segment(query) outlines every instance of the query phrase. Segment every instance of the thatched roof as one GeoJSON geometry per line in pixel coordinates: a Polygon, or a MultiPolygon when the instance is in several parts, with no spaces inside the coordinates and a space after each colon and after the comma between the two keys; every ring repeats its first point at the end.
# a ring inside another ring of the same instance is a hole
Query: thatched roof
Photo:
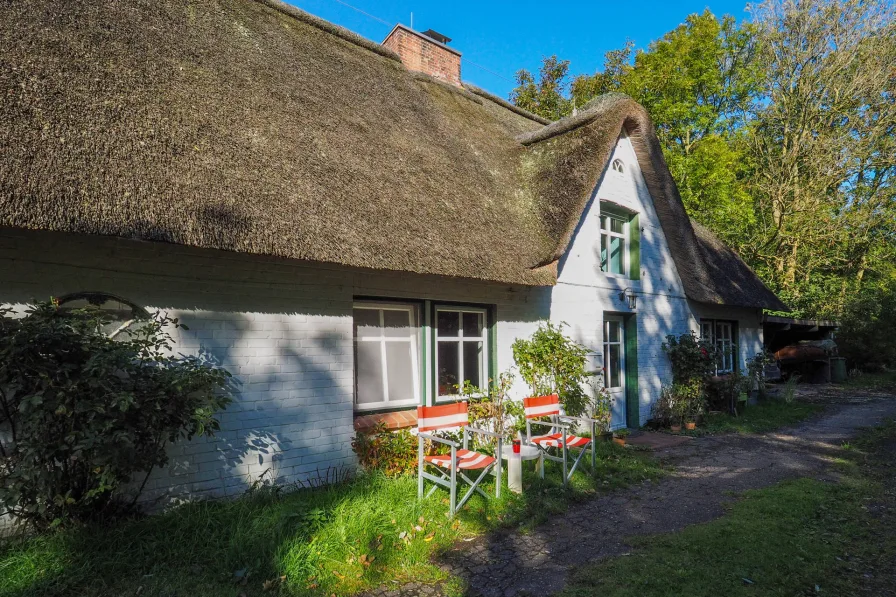
{"type": "MultiPolygon", "coordinates": [[[[391,50],[274,0],[165,2],[157,0],[35,0],[1,3],[0,110],[0,225],[119,236],[346,265],[538,285],[555,283],[557,265],[623,126],[629,130],[660,212],[683,278],[702,277],[686,267],[699,250],[692,232],[674,227],[687,219],[645,112],[626,96],[604,98],[577,117],[550,124],[471,86],[463,90],[406,70],[391,50]]],[[[728,302],[731,297],[685,280],[689,297],[706,302],[728,302]]]]}

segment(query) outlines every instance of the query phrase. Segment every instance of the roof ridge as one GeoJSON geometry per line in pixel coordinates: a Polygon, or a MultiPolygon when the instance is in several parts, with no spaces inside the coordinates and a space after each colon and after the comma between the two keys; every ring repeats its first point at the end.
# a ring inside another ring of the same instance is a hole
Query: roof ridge
{"type": "Polygon", "coordinates": [[[506,100],[471,83],[464,82],[463,87],[472,93],[485,98],[519,115],[543,125],[550,125],[552,121],[517,106],[506,100]]]}
{"type": "Polygon", "coordinates": [[[401,59],[397,53],[381,44],[372,41],[354,32],[306,12],[294,6],[287,4],[281,0],[254,0],[257,2],[292,17],[301,22],[333,35],[384,57],[401,63],[401,59]]]}
{"type": "Polygon", "coordinates": [[[583,110],[574,115],[567,116],[557,121],[550,122],[544,128],[517,136],[516,140],[525,145],[530,145],[568,132],[585,125],[597,118],[612,104],[622,101],[635,101],[630,96],[616,92],[609,92],[596,97],[586,103],[583,110]]]}

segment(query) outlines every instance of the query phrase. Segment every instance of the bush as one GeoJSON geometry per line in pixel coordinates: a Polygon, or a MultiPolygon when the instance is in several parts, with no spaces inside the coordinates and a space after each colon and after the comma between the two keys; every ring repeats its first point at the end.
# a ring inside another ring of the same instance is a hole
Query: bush
{"type": "MultiPolygon", "coordinates": [[[[9,310],[0,310],[0,503],[19,520],[42,529],[113,512],[123,502],[117,491],[138,473],[146,473],[169,462],[165,445],[183,438],[212,434],[219,426],[213,414],[230,403],[229,373],[196,358],[170,356],[172,339],[165,329],[183,327],[177,320],[156,314],[152,319],[112,340],[101,331],[109,322],[96,312],[80,311],[61,313],[54,302],[43,302],[29,308],[23,317],[14,317],[9,310]]],[[[129,505],[135,504],[139,490],[129,505]]]]}
{"type": "Polygon", "coordinates": [[[700,340],[694,332],[688,332],[677,337],[673,335],[668,335],[662,347],[669,357],[671,364],[674,384],[688,384],[694,380],[706,380],[713,374],[717,356],[715,347],[707,342],[700,340]]]}
{"type": "Polygon", "coordinates": [[[660,397],[653,405],[652,418],[658,423],[664,425],[681,424],[687,421],[696,421],[698,417],[704,413],[706,404],[702,382],[697,379],[686,384],[674,384],[670,386],[663,386],[660,397]]]}
{"type": "Polygon", "coordinates": [[[896,368],[896,288],[879,287],[864,290],[848,303],[841,318],[841,327],[838,332],[837,339],[839,354],[847,359],[850,368],[856,368],[866,371],[879,371],[890,368],[896,368]]]}
{"type": "Polygon", "coordinates": [[[352,444],[353,449],[358,457],[360,465],[367,471],[378,471],[390,477],[394,477],[406,473],[412,472],[417,467],[418,447],[417,438],[406,429],[392,431],[388,429],[381,423],[373,432],[357,432],[352,444]]]}
{"type": "Polygon", "coordinates": [[[566,413],[573,416],[580,416],[588,409],[591,399],[584,387],[591,380],[585,370],[587,349],[561,333],[563,324],[555,325],[550,322],[543,322],[530,339],[517,339],[512,346],[514,359],[522,377],[529,385],[534,395],[557,393],[566,413]]]}

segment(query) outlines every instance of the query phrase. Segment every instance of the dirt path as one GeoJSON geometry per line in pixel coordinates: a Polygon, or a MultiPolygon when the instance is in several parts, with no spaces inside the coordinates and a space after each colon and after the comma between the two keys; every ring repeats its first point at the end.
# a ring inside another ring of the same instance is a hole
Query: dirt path
{"type": "MultiPolygon", "coordinates": [[[[723,505],[733,499],[732,493],[772,485],[788,478],[809,477],[834,481],[835,477],[828,467],[831,456],[858,428],[878,424],[885,418],[896,415],[896,396],[884,400],[879,395],[830,406],[822,417],[786,430],[757,436],[734,435],[701,438],[656,454],[671,463],[675,470],[670,476],[657,483],[648,482],[581,504],[524,536],[516,533],[492,534],[460,545],[440,558],[439,563],[450,574],[468,582],[470,597],[515,597],[549,595],[563,587],[571,567],[629,552],[626,537],[680,530],[689,525],[708,521],[724,515],[723,505]]],[[[413,583],[399,588],[384,587],[368,595],[381,597],[441,596],[440,587],[413,583]]]]}

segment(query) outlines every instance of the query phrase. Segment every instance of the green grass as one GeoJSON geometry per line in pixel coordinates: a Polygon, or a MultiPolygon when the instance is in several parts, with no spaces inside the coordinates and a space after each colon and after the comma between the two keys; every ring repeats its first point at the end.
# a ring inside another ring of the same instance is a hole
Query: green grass
{"type": "Polygon", "coordinates": [[[683,431],[684,434],[698,436],[731,433],[762,433],[771,431],[798,423],[815,414],[819,413],[824,407],[820,405],[796,401],[790,403],[780,400],[766,400],[756,405],[747,406],[741,414],[734,416],[727,413],[711,413],[707,415],[702,423],[695,431],[683,431]]]}
{"type": "Polygon", "coordinates": [[[893,458],[896,447],[896,424],[890,423],[844,449],[840,470],[845,477],[837,484],[808,479],[791,480],[767,489],[747,491],[726,516],[709,523],[689,527],[678,533],[633,539],[634,553],[578,570],[561,597],[599,596],[604,597],[739,596],[880,595],[893,588],[889,585],[896,576],[896,491],[893,458]]]}
{"type": "Polygon", "coordinates": [[[541,482],[529,471],[526,491],[521,497],[505,491],[501,500],[487,501],[477,495],[453,522],[447,519],[447,493],[440,491],[422,503],[416,500],[416,477],[388,478],[367,475],[350,482],[322,489],[275,493],[263,490],[234,501],[206,502],[182,506],[167,513],[108,526],[73,529],[23,540],[0,549],[0,597],[133,595],[210,597],[272,594],[264,591],[265,580],[279,587],[279,595],[347,595],[391,581],[451,581],[429,560],[461,538],[499,527],[529,527],[595,493],[662,475],[662,468],[644,453],[600,442],[598,476],[577,473],[569,489],[563,490],[555,463],[547,463],[547,478],[541,482]]]}
{"type": "Polygon", "coordinates": [[[876,373],[864,373],[857,377],[852,377],[847,380],[845,386],[849,388],[859,389],[884,390],[896,391],[896,370],[876,373]]]}

